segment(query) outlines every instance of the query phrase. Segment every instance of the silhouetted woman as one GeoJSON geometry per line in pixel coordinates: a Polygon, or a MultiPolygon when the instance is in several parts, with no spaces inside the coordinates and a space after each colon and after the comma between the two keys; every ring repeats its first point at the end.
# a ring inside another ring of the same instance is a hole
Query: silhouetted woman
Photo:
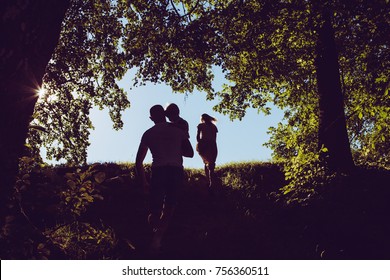
{"type": "Polygon", "coordinates": [[[215,179],[214,171],[215,169],[215,164],[217,156],[217,149],[216,138],[218,130],[215,124],[216,119],[207,114],[201,114],[201,123],[197,127],[197,144],[196,149],[203,160],[205,165],[204,170],[205,168],[205,173],[209,183],[209,187],[213,187],[215,179]]]}

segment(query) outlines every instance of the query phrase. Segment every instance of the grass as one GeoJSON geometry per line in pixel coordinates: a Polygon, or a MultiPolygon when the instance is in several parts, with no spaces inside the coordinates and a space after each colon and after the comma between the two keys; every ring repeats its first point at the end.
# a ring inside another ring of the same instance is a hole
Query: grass
{"type": "MultiPolygon", "coordinates": [[[[60,167],[47,169],[31,175],[29,185],[22,190],[21,200],[24,212],[32,224],[47,237],[46,241],[29,242],[32,249],[21,258],[78,259],[293,259],[390,259],[390,215],[390,192],[387,186],[390,179],[389,171],[360,169],[354,176],[341,178],[321,191],[321,195],[305,204],[286,204],[278,191],[285,183],[280,167],[272,163],[242,162],[220,166],[215,170],[219,182],[214,196],[209,196],[206,179],[201,169],[186,169],[185,181],[173,219],[164,241],[161,254],[157,256],[148,254],[151,231],[146,221],[148,198],[142,191],[135,178],[134,164],[129,163],[121,164],[109,163],[96,165],[89,169],[85,168],[77,173],[76,168],[60,167]],[[70,185],[66,178],[66,173],[75,173],[86,182],[91,180],[93,189],[88,192],[94,199],[87,201],[83,193],[75,193],[81,204],[78,211],[70,211],[76,205],[67,205],[61,195],[70,185]],[[98,184],[93,179],[98,172],[104,172],[104,181],[98,184]]],[[[1,258],[13,258],[12,253],[1,258]]],[[[147,167],[148,175],[151,167],[147,167]]]]}

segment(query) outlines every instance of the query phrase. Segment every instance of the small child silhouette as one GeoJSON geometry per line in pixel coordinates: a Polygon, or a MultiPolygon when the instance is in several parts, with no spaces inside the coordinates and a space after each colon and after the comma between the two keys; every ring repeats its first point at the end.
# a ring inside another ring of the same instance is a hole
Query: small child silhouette
{"type": "Polygon", "coordinates": [[[180,117],[180,111],[177,105],[173,103],[172,103],[168,105],[165,110],[165,114],[166,116],[172,124],[183,130],[187,133],[187,137],[189,138],[189,126],[187,121],[180,117]]]}

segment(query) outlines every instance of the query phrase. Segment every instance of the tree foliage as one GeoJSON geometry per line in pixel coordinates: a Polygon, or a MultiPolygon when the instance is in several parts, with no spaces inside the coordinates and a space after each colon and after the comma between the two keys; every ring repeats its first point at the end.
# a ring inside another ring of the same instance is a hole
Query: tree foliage
{"type": "Polygon", "coordinates": [[[120,47],[120,42],[123,37],[123,29],[122,14],[123,8],[120,4],[108,1],[73,1],[64,21],[59,44],[49,63],[44,81],[44,88],[45,92],[36,106],[34,117],[36,122],[46,128],[47,133],[31,131],[30,139],[32,144],[44,145],[47,149],[48,158],[66,159],[69,164],[81,164],[86,162],[86,150],[89,144],[88,138],[90,131],[93,127],[89,117],[89,112],[93,106],[108,107],[110,116],[114,124],[114,129],[122,128],[121,112],[130,105],[124,90],[117,85],[117,81],[121,79],[127,70],[125,63],[123,51],[120,47]]]}
{"type": "Polygon", "coordinates": [[[129,106],[125,93],[115,83],[124,76],[126,70],[135,68],[134,87],[147,82],[166,83],[176,92],[206,91],[209,99],[217,98],[220,102],[214,109],[227,115],[234,119],[244,118],[246,109],[253,107],[266,114],[270,112],[268,105],[270,101],[285,111],[285,121],[270,130],[271,138],[267,145],[273,149],[275,159],[289,162],[303,152],[318,154],[319,104],[315,61],[318,31],[323,23],[324,10],[329,12],[335,34],[348,133],[356,162],[378,164],[389,166],[389,74],[389,4],[387,0],[356,1],[260,0],[232,0],[216,1],[212,0],[118,1],[101,1],[74,1],[65,21],[60,43],[49,65],[45,83],[48,93],[36,110],[36,120],[47,127],[50,133],[40,135],[38,141],[49,147],[49,155],[59,158],[63,157],[74,163],[83,163],[86,157],[85,150],[88,145],[88,129],[93,128],[88,116],[91,105],[108,106],[116,129],[121,127],[120,112],[129,106]],[[227,81],[220,92],[215,92],[212,86],[214,66],[221,67],[227,81]]]}
{"type": "Polygon", "coordinates": [[[390,115],[390,98],[389,94],[390,82],[390,53],[389,49],[390,39],[387,35],[390,29],[389,1],[373,1],[369,3],[358,3],[357,5],[345,4],[345,10],[349,20],[339,16],[339,23],[341,27],[337,35],[341,43],[340,62],[342,66],[343,86],[347,110],[351,141],[357,163],[378,164],[382,166],[390,167],[389,124],[388,120],[390,115]]]}
{"type": "MultiPolygon", "coordinates": [[[[381,17],[382,13],[388,13],[388,7],[384,1],[376,1],[369,3],[354,3],[348,4],[334,2],[333,11],[333,20],[339,60],[341,81],[348,133],[355,162],[359,164],[389,167],[389,148],[383,141],[389,137],[388,131],[381,129],[382,118],[388,118],[388,79],[376,79],[375,76],[388,77],[389,66],[387,62],[389,41],[385,33],[389,31],[389,18],[381,17]],[[372,68],[366,68],[367,63],[372,68]]],[[[290,184],[285,189],[290,191],[292,186],[311,187],[319,182],[326,183],[332,178],[320,161],[319,157],[323,158],[329,156],[322,151],[324,147],[315,145],[318,141],[316,131],[318,130],[320,121],[317,109],[312,108],[317,105],[317,95],[311,100],[306,100],[306,105],[295,106],[293,114],[288,110],[285,117],[286,122],[275,128],[271,128],[271,140],[266,144],[273,149],[275,158],[285,163],[286,177],[290,180],[290,184]]]]}

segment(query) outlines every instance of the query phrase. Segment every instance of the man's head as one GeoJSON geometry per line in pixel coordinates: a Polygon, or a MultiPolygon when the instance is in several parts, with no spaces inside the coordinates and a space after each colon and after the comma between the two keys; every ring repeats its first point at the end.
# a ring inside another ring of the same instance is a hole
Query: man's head
{"type": "Polygon", "coordinates": [[[173,103],[172,103],[168,105],[165,110],[165,114],[168,118],[170,121],[174,121],[178,118],[180,113],[179,109],[177,105],[173,103]]]}
{"type": "Polygon", "coordinates": [[[166,122],[165,115],[165,113],[164,108],[160,105],[154,105],[150,110],[150,118],[153,122],[157,123],[166,122]]]}

